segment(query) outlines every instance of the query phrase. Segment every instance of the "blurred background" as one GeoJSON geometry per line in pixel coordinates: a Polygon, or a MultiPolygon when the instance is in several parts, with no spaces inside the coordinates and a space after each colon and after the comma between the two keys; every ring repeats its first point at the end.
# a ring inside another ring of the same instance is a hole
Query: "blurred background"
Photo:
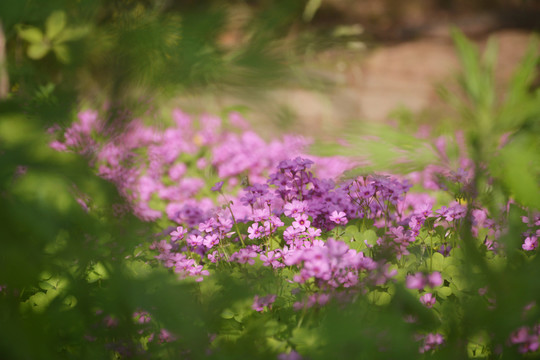
{"type": "Polygon", "coordinates": [[[448,29],[455,25],[482,47],[490,36],[495,38],[499,45],[496,75],[502,87],[526,49],[530,34],[540,28],[540,2],[531,0],[478,0],[474,1],[428,0],[399,1],[395,0],[211,1],[121,0],[103,2],[89,1],[49,1],[45,6],[37,1],[21,1],[3,1],[0,6],[3,34],[1,55],[4,71],[0,92],[5,97],[7,93],[32,101],[42,114],[45,109],[54,110],[45,100],[56,98],[65,115],[73,104],[84,102],[114,111],[144,111],[179,106],[191,112],[218,112],[230,108],[240,109],[266,133],[289,131],[321,136],[343,131],[349,121],[388,119],[394,110],[403,108],[431,119],[438,116],[439,107],[436,86],[451,82],[459,66],[448,29]],[[52,36],[32,34],[32,30],[45,31],[49,21],[52,36]],[[55,10],[63,13],[55,20],[49,18],[55,10]],[[141,104],[146,104],[148,109],[140,110],[141,104]]]}

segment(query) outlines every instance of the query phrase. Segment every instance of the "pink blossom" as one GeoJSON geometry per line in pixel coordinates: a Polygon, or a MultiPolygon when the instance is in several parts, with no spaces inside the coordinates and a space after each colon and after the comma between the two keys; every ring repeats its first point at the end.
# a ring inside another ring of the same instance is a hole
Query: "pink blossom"
{"type": "Polygon", "coordinates": [[[535,250],[538,246],[538,241],[536,237],[534,236],[529,236],[527,237],[526,237],[522,245],[522,249],[527,251],[531,251],[535,250]]]}
{"type": "Polygon", "coordinates": [[[436,300],[435,296],[432,295],[434,294],[428,293],[424,293],[420,298],[420,302],[427,307],[430,308],[435,304],[436,300]]]}
{"type": "Polygon", "coordinates": [[[335,223],[339,225],[344,225],[348,223],[348,218],[347,220],[346,215],[343,211],[337,212],[339,211],[333,211],[329,217],[330,220],[335,223]]]}

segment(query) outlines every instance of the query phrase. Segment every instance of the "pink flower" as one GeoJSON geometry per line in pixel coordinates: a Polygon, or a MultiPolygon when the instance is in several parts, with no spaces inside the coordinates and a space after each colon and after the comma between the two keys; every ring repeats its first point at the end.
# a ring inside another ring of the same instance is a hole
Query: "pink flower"
{"type": "Polygon", "coordinates": [[[415,274],[407,276],[406,282],[406,286],[411,289],[423,290],[427,286],[434,288],[443,284],[443,280],[439,272],[434,272],[428,275],[427,276],[419,272],[415,274]]]}
{"type": "Polygon", "coordinates": [[[336,211],[333,211],[329,218],[331,221],[339,225],[344,225],[348,223],[348,220],[345,213],[341,211],[340,212],[336,211]]]}
{"type": "Polygon", "coordinates": [[[182,226],[178,226],[174,232],[173,230],[170,234],[171,238],[171,241],[175,242],[175,241],[183,239],[184,235],[188,232],[182,226]]]}
{"type": "Polygon", "coordinates": [[[441,334],[435,333],[430,333],[424,336],[421,336],[419,340],[423,340],[423,344],[420,347],[419,351],[420,353],[424,353],[428,351],[433,350],[444,344],[444,338],[441,334]]]}
{"type": "Polygon", "coordinates": [[[257,223],[253,223],[248,229],[248,233],[249,233],[248,237],[251,239],[256,239],[260,238],[263,234],[264,230],[264,227],[261,226],[257,223]]]}
{"type": "Polygon", "coordinates": [[[426,285],[426,282],[423,274],[421,273],[417,273],[413,275],[408,275],[406,281],[406,286],[410,289],[412,289],[423,290],[426,285]]]}
{"type": "Polygon", "coordinates": [[[193,234],[191,235],[190,235],[187,241],[188,245],[193,246],[199,246],[203,244],[204,239],[202,236],[193,234]]]}
{"type": "Polygon", "coordinates": [[[420,297],[420,302],[424,305],[429,308],[433,307],[436,301],[436,298],[430,293],[426,293],[420,297]]]}
{"type": "Polygon", "coordinates": [[[311,223],[308,219],[308,215],[306,214],[297,214],[295,218],[296,219],[292,224],[293,228],[298,229],[301,231],[306,231],[307,228],[310,227],[311,223]]]}
{"type": "Polygon", "coordinates": [[[427,276],[428,285],[433,288],[434,287],[440,286],[443,284],[443,280],[440,273],[438,272],[433,272],[427,276]]]}
{"type": "Polygon", "coordinates": [[[276,295],[271,294],[264,297],[260,297],[257,295],[255,296],[254,301],[252,305],[252,309],[256,311],[260,312],[264,311],[264,307],[269,307],[267,308],[271,309],[271,305],[275,302],[276,298],[276,295]]]}
{"type": "Polygon", "coordinates": [[[534,236],[528,236],[524,241],[522,245],[522,249],[527,251],[531,251],[535,250],[538,246],[538,241],[536,237],[534,236]]]}

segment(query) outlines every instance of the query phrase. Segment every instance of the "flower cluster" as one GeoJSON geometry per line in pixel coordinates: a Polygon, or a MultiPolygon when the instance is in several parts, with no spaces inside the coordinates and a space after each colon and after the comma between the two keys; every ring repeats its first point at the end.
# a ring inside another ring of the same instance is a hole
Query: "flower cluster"
{"type": "MultiPolygon", "coordinates": [[[[439,166],[428,167],[421,173],[402,177],[380,174],[363,175],[353,179],[339,180],[338,175],[353,164],[342,159],[307,157],[302,154],[309,141],[299,137],[289,137],[267,143],[251,130],[238,114],[231,114],[228,121],[236,130],[226,131],[221,119],[206,115],[200,117],[198,125],[187,115],[175,109],[172,127],[162,130],[134,121],[121,134],[113,135],[92,111],[80,112],[78,121],[65,131],[62,141],[54,141],[50,145],[59,151],[74,151],[93,156],[93,161],[101,176],[115,183],[129,205],[117,204],[112,211],[120,215],[130,210],[143,220],[157,220],[166,214],[170,227],[155,238],[149,247],[148,264],[165,267],[182,279],[189,278],[200,283],[212,273],[227,269],[239,276],[263,271],[274,275],[281,283],[278,288],[259,287],[253,300],[248,310],[251,317],[267,316],[282,310],[295,310],[300,326],[304,315],[313,306],[317,311],[332,301],[352,302],[361,297],[381,307],[388,303],[402,282],[429,312],[437,313],[448,296],[465,296],[467,284],[457,269],[463,260],[459,229],[464,224],[470,225],[470,233],[478,242],[474,244],[491,258],[500,259],[506,250],[498,243],[504,224],[491,219],[488,211],[472,200],[466,206],[459,195],[442,205],[433,194],[411,192],[412,186],[423,182],[425,187],[438,190],[456,186],[455,194],[472,186],[472,166],[465,158],[455,173],[439,166]]],[[[522,353],[538,351],[540,326],[520,328],[510,335],[508,344],[517,345],[522,353]]],[[[522,250],[530,252],[537,249],[540,232],[540,214],[530,213],[522,219],[528,228],[523,234],[522,250]]],[[[420,353],[433,352],[445,344],[445,338],[440,332],[417,335],[420,353]]],[[[160,327],[148,333],[147,341],[160,343],[176,341],[177,337],[160,327]]],[[[148,312],[138,311],[133,317],[137,325],[147,326],[153,322],[148,312]]],[[[114,315],[102,318],[101,326],[110,329],[120,326],[114,315]]],[[[128,357],[127,345],[120,340],[110,348],[128,357]]],[[[86,198],[79,197],[79,202],[87,212],[93,211],[86,198]]],[[[293,348],[287,348],[280,357],[299,356],[293,348]]],[[[409,321],[421,326],[418,318],[409,313],[409,321]]],[[[435,145],[444,156],[444,144],[440,141],[435,145]]],[[[495,300],[488,298],[490,310],[495,307],[495,300]]]]}
{"type": "Polygon", "coordinates": [[[531,251],[535,250],[538,246],[538,239],[540,236],[540,214],[536,214],[530,217],[523,216],[522,219],[523,223],[527,224],[528,230],[523,234],[524,240],[522,245],[522,249],[527,251],[531,251]]]}
{"type": "Polygon", "coordinates": [[[535,352],[539,349],[540,345],[540,324],[536,324],[535,326],[531,327],[524,326],[519,328],[511,334],[509,340],[511,344],[518,345],[518,349],[520,353],[524,353],[535,352]]]}
{"type": "MultiPolygon", "coordinates": [[[[204,195],[207,175],[210,170],[225,182],[221,185],[231,189],[240,184],[242,178],[246,176],[254,184],[264,183],[267,171],[273,168],[282,160],[303,154],[310,140],[302,137],[289,136],[267,143],[253,131],[238,113],[231,113],[227,119],[230,130],[225,130],[222,118],[203,114],[197,123],[192,117],[177,109],[172,112],[172,126],[164,130],[159,128],[145,125],[141,120],[133,120],[120,132],[106,127],[96,111],[87,110],[78,113],[78,120],[63,132],[59,133],[57,128],[52,128],[50,133],[57,133],[59,140],[51,141],[50,146],[59,151],[73,151],[90,156],[91,164],[97,167],[99,175],[114,183],[128,202],[134,214],[143,220],[152,221],[162,217],[162,206],[170,220],[180,222],[191,220],[192,225],[200,222],[215,205],[209,197],[204,195]],[[194,164],[189,169],[185,162],[194,164]]],[[[321,162],[318,170],[335,178],[354,165],[351,161],[337,156],[321,162]]],[[[320,158],[311,157],[314,161],[320,158]]]]}
{"type": "Polygon", "coordinates": [[[436,349],[442,345],[443,345],[445,341],[443,336],[441,334],[437,333],[431,333],[424,335],[419,335],[416,340],[421,342],[421,344],[419,350],[420,353],[425,353],[436,349]]]}

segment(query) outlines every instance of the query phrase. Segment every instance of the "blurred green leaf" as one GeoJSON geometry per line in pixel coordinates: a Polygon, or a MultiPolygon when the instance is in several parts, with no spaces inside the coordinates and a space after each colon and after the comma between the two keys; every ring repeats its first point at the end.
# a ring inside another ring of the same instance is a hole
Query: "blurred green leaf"
{"type": "Polygon", "coordinates": [[[20,26],[17,28],[19,36],[23,39],[31,43],[40,43],[42,42],[44,37],[42,31],[39,29],[35,27],[31,26],[20,26]]]}
{"type": "Polygon", "coordinates": [[[534,209],[540,209],[540,186],[539,182],[540,176],[540,148],[532,149],[522,144],[517,143],[506,146],[502,149],[497,163],[493,165],[495,172],[501,175],[504,182],[516,200],[525,205],[534,209]]]}
{"type": "Polygon", "coordinates": [[[28,46],[27,53],[28,57],[35,60],[38,60],[42,58],[49,52],[50,48],[50,46],[46,43],[43,42],[39,43],[33,43],[28,46]]]}
{"type": "Polygon", "coordinates": [[[303,13],[303,19],[306,23],[307,22],[311,21],[322,4],[322,0],[308,0],[303,13]]]}
{"type": "Polygon", "coordinates": [[[58,34],[64,30],[66,23],[66,12],[59,10],[53,12],[47,19],[45,23],[45,34],[47,38],[51,40],[55,39],[58,34]]]}
{"type": "Polygon", "coordinates": [[[68,47],[65,45],[54,44],[52,49],[56,56],[59,61],[67,65],[70,61],[70,56],[68,47]]]}
{"type": "Polygon", "coordinates": [[[89,34],[91,30],[90,26],[81,26],[77,27],[69,27],[64,29],[54,40],[54,44],[60,44],[64,42],[77,40],[82,38],[89,34]]]}

